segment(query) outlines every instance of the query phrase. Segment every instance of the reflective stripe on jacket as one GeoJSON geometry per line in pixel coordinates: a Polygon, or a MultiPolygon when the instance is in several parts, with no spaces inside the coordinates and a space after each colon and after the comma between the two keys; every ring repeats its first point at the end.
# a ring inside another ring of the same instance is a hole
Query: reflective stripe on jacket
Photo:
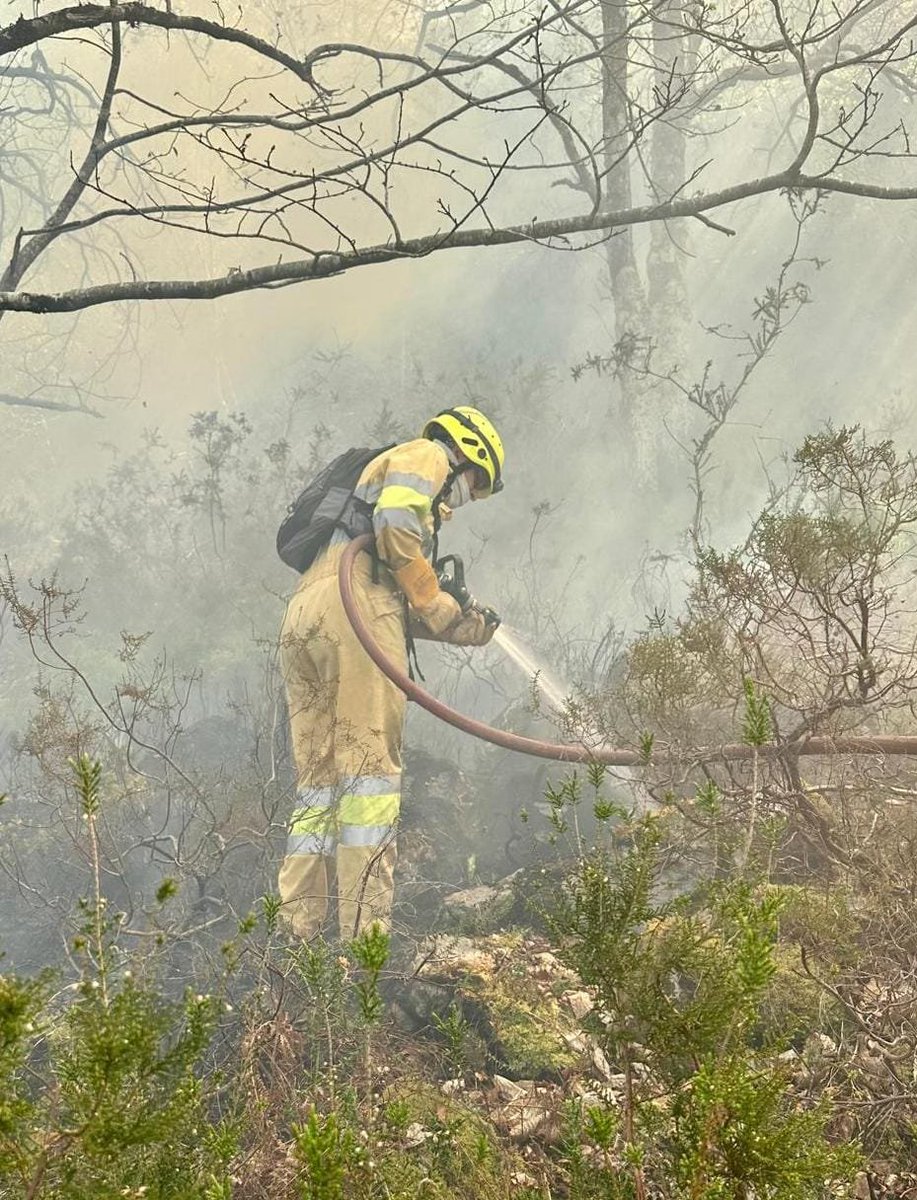
{"type": "MultiPolygon", "coordinates": [[[[441,444],[423,437],[394,446],[373,459],[364,470],[353,495],[373,506],[373,528],[378,556],[392,571],[399,570],[418,557],[432,558],[434,536],[433,502],[444,486],[450,469],[447,453],[441,444]]],[[[332,540],[332,545],[340,544],[348,539],[340,530],[332,540]]]]}

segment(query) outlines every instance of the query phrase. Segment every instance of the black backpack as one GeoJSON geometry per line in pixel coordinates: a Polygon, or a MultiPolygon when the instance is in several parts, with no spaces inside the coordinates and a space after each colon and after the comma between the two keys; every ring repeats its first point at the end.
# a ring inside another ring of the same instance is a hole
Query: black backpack
{"type": "Polygon", "coordinates": [[[328,543],[336,529],[342,528],[352,537],[372,530],[372,505],[353,497],[353,492],[365,467],[376,457],[392,447],[393,443],[384,447],[370,448],[351,448],[334,459],[308,484],[290,506],[277,534],[277,551],[283,562],[301,574],[308,569],[328,543]]]}

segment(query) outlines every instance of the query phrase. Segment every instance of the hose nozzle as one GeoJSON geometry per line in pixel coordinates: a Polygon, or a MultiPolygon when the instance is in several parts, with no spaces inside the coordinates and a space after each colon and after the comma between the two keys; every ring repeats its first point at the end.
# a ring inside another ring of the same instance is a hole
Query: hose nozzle
{"type": "Polygon", "coordinates": [[[481,614],[487,627],[492,627],[495,629],[499,627],[502,621],[501,617],[493,608],[487,607],[482,607],[478,609],[481,614]]]}
{"type": "Polygon", "coordinates": [[[481,614],[486,626],[495,628],[500,625],[501,619],[494,609],[480,605],[470,593],[466,584],[463,559],[457,555],[447,555],[438,559],[434,565],[441,590],[445,591],[457,601],[463,614],[473,610],[481,614]]]}
{"type": "Polygon", "coordinates": [[[438,559],[434,565],[441,590],[446,592],[455,599],[463,613],[475,606],[475,602],[466,585],[463,559],[457,555],[447,555],[438,559]]]}

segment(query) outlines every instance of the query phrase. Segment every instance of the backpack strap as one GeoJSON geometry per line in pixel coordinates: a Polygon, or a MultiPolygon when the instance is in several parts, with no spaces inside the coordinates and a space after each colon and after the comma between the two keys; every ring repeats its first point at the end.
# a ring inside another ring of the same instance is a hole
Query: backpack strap
{"type": "Polygon", "coordinates": [[[448,495],[457,476],[464,467],[452,465],[450,459],[450,467],[444,484],[434,498],[432,504],[432,512],[434,529],[432,551],[432,559],[435,564],[439,556],[439,534],[442,523],[442,518],[440,512],[440,506],[448,495]]]}
{"type": "Polygon", "coordinates": [[[403,600],[404,610],[405,632],[405,641],[407,656],[407,662],[409,678],[414,681],[418,678],[425,683],[425,678],[420,667],[415,640],[410,628],[410,609],[406,596],[403,600]]]}

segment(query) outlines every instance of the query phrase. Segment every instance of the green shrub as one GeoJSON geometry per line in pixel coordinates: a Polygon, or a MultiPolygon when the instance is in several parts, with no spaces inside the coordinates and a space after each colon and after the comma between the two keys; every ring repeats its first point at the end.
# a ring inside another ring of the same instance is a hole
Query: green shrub
{"type": "Polygon", "coordinates": [[[853,1146],[833,1146],[825,1135],[828,1107],[804,1108],[776,1052],[786,1044],[787,1030],[773,1020],[773,994],[780,977],[779,920],[786,899],[779,888],[742,878],[720,881],[670,903],[658,902],[661,831],[656,817],[633,822],[631,845],[591,850],[579,859],[552,909],[551,920],[563,959],[593,991],[596,1003],[588,1024],[623,1080],[620,1113],[609,1114],[600,1109],[581,1114],[578,1133],[566,1146],[573,1196],[642,1197],[651,1181],[659,1196],[709,1200],[731,1200],[752,1195],[770,1200],[801,1200],[829,1194],[831,1180],[850,1178],[861,1157],[853,1146]],[[584,1161],[583,1145],[595,1147],[584,1161]]]}

